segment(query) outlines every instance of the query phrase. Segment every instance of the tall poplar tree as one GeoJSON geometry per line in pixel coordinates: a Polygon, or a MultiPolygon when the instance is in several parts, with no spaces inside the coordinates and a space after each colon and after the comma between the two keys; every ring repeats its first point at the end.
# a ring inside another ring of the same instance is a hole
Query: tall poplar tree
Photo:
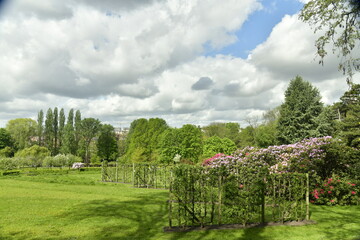
{"type": "Polygon", "coordinates": [[[58,119],[59,115],[58,113],[58,109],[59,108],[55,107],[53,113],[53,123],[54,139],[54,147],[52,153],[54,155],[56,155],[58,152],[58,137],[59,123],[58,119]]]}
{"type": "Polygon", "coordinates": [[[277,138],[280,144],[287,144],[297,142],[310,137],[318,137],[319,133],[316,131],[319,124],[317,120],[323,109],[323,105],[319,91],[308,82],[303,80],[300,76],[296,76],[290,83],[285,93],[285,101],[280,108],[280,115],[277,126],[277,138]]]}
{"type": "Polygon", "coordinates": [[[43,141],[44,124],[44,115],[43,110],[40,110],[38,113],[37,124],[37,128],[38,144],[40,146],[44,145],[43,144],[42,139],[43,141]]]}
{"type": "Polygon", "coordinates": [[[51,151],[49,152],[53,152],[54,146],[54,127],[53,123],[54,121],[53,112],[51,108],[50,107],[47,111],[45,122],[44,135],[44,140],[45,146],[51,151]]]}
{"type": "Polygon", "coordinates": [[[65,125],[62,139],[62,143],[61,152],[65,154],[69,154],[68,153],[72,154],[76,154],[77,148],[76,150],[75,141],[74,122],[74,110],[72,109],[70,109],[67,120],[66,125],[65,125]]]}
{"type": "Polygon", "coordinates": [[[79,143],[81,136],[81,115],[80,110],[78,110],[75,112],[74,127],[75,141],[75,145],[76,151],[77,151],[79,147],[79,143]]]}
{"type": "Polygon", "coordinates": [[[62,146],[63,138],[64,133],[65,121],[66,116],[65,118],[65,115],[63,107],[60,111],[59,116],[59,135],[58,133],[59,137],[58,136],[59,140],[59,150],[62,146]]]}

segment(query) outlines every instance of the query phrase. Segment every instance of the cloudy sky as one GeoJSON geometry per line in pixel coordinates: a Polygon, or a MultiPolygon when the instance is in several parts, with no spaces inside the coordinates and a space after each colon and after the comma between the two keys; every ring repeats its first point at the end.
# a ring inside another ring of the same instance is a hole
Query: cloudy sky
{"type": "MultiPolygon", "coordinates": [[[[264,112],[281,104],[284,98],[283,94],[290,80],[298,75],[311,82],[320,90],[325,104],[334,103],[347,89],[345,78],[337,70],[338,59],[333,55],[325,59],[325,66],[318,65],[314,45],[315,35],[310,27],[297,19],[304,0],[137,0],[11,0],[1,5],[0,12],[0,127],[4,127],[9,119],[28,117],[35,119],[38,111],[56,107],[65,109],[66,114],[70,108],[79,109],[84,117],[93,117],[118,127],[128,126],[136,118],[162,117],[172,126],[180,126],[186,123],[206,125],[212,122],[238,122],[245,127],[247,119],[261,117],[264,112]]],[[[355,78],[355,82],[360,82],[359,73],[355,78]]]]}

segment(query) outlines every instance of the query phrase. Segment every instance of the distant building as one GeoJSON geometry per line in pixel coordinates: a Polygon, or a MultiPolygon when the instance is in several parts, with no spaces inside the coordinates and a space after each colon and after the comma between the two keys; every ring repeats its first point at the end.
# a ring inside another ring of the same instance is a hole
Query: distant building
{"type": "Polygon", "coordinates": [[[118,128],[113,129],[115,130],[115,134],[118,139],[121,140],[125,140],[126,137],[128,133],[130,128],[127,127],[123,128],[120,127],[118,128]]]}

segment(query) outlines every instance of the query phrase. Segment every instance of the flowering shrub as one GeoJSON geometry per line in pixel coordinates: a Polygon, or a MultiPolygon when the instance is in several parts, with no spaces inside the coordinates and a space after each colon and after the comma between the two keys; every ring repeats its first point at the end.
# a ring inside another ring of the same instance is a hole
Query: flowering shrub
{"type": "Polygon", "coordinates": [[[358,204],[360,200],[359,195],[360,197],[359,190],[360,190],[359,185],[350,180],[333,175],[330,179],[329,177],[319,184],[318,183],[316,187],[311,193],[311,202],[315,204],[337,205],[341,205],[358,204]]]}
{"type": "Polygon", "coordinates": [[[320,169],[324,162],[325,152],[322,147],[331,143],[332,141],[332,137],[328,136],[327,137],[306,139],[300,142],[288,145],[272,146],[262,149],[251,147],[247,147],[243,149],[236,151],[233,156],[226,156],[222,154],[218,154],[211,158],[207,159],[202,164],[214,167],[226,166],[232,168],[236,165],[243,165],[248,166],[250,165],[254,168],[258,167],[262,168],[266,166],[272,173],[295,172],[299,172],[303,173],[311,171],[316,171],[320,169]]]}

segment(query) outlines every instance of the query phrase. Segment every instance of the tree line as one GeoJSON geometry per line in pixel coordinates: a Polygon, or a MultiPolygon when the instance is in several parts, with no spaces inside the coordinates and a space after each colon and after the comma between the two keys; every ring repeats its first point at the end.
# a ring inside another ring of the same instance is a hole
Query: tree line
{"type": "Polygon", "coordinates": [[[64,109],[49,108],[44,116],[43,110],[39,110],[37,121],[25,118],[10,120],[4,128],[0,129],[0,156],[13,156],[17,152],[35,145],[47,149],[53,157],[59,154],[69,154],[81,157],[85,163],[118,160],[125,162],[151,162],[170,163],[180,161],[195,164],[218,153],[229,154],[238,149],[250,146],[263,148],[274,145],[292,144],[307,138],[329,136],[342,139],[347,146],[358,148],[360,143],[360,85],[352,83],[349,90],[344,93],[339,102],[326,107],[321,101],[320,91],[309,83],[298,76],[291,80],[284,94],[285,98],[283,104],[266,112],[261,121],[257,119],[248,119],[248,126],[241,128],[239,124],[233,122],[223,123],[215,122],[203,127],[187,124],[179,128],[170,127],[164,119],[156,118],[146,119],[142,118],[134,120],[131,124],[128,132],[123,132],[121,136],[115,133],[115,128],[108,124],[102,124],[98,119],[90,118],[82,119],[80,110],[69,110],[66,120],[64,109]]]}

